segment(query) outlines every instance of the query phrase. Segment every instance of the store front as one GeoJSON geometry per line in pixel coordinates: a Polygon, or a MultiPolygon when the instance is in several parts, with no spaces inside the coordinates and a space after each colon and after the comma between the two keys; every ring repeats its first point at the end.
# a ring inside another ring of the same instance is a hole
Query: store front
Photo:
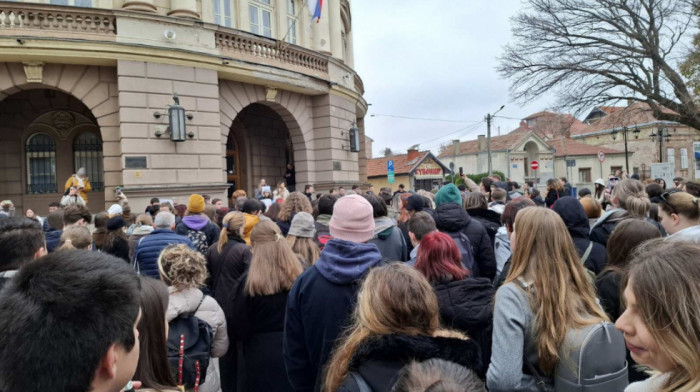
{"type": "Polygon", "coordinates": [[[418,190],[422,189],[429,191],[440,187],[444,178],[445,172],[445,168],[430,157],[426,157],[421,164],[414,169],[412,179],[412,189],[418,190]]]}

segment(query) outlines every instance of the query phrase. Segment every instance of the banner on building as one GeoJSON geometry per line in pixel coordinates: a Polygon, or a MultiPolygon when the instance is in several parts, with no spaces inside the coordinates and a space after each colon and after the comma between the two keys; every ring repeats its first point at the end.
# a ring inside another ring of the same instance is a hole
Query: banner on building
{"type": "Polygon", "coordinates": [[[443,170],[441,166],[437,164],[434,160],[430,158],[426,158],[414,171],[414,179],[432,179],[437,178],[441,179],[443,176],[443,170]]]}

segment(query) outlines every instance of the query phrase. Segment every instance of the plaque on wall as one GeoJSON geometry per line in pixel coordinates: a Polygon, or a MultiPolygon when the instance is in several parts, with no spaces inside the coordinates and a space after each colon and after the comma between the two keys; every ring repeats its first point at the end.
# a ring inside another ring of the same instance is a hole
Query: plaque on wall
{"type": "Polygon", "coordinates": [[[128,169],[143,169],[147,168],[147,157],[145,156],[128,156],[130,157],[125,157],[125,168],[128,169]]]}

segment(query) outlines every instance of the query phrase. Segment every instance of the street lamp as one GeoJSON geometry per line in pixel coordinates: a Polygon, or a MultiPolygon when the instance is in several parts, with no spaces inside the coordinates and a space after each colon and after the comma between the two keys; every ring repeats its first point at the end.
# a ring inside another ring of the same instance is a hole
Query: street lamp
{"type": "MultiPolygon", "coordinates": [[[[631,172],[629,167],[628,154],[628,144],[627,135],[628,129],[625,125],[622,130],[623,137],[624,141],[625,153],[626,169],[629,174],[631,172]]],[[[635,139],[638,139],[639,135],[641,131],[639,129],[635,123],[635,127],[632,133],[634,134],[635,139]]],[[[616,129],[613,129],[611,133],[613,141],[615,140],[618,132],[616,129]]]]}
{"type": "Polygon", "coordinates": [[[666,143],[670,142],[671,135],[668,130],[664,126],[659,126],[658,132],[652,132],[650,135],[651,141],[655,143],[657,136],[659,140],[659,163],[663,163],[663,143],[665,138],[666,143]]]}

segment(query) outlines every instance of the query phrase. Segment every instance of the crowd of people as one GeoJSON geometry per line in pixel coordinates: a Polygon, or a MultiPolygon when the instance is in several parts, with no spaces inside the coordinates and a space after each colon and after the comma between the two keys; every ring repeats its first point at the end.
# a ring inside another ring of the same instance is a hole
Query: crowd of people
{"type": "Polygon", "coordinates": [[[433,191],[352,186],[317,193],[311,184],[296,192],[283,181],[273,189],[262,180],[252,196],[238,189],[229,201],[193,193],[184,205],[153,198],[143,213],[134,214],[123,191],[112,207],[93,216],[86,207],[86,179],[80,171],[66,184],[65,201],[50,204],[48,217],[0,215],[0,391],[222,391],[226,392],[405,391],[700,391],[700,225],[699,184],[681,179],[670,187],[652,180],[647,183],[617,174],[574,196],[565,179],[547,180],[544,199],[534,184],[503,181],[497,176],[484,177],[478,184],[466,178],[458,186],[449,181],[433,191]]]}

